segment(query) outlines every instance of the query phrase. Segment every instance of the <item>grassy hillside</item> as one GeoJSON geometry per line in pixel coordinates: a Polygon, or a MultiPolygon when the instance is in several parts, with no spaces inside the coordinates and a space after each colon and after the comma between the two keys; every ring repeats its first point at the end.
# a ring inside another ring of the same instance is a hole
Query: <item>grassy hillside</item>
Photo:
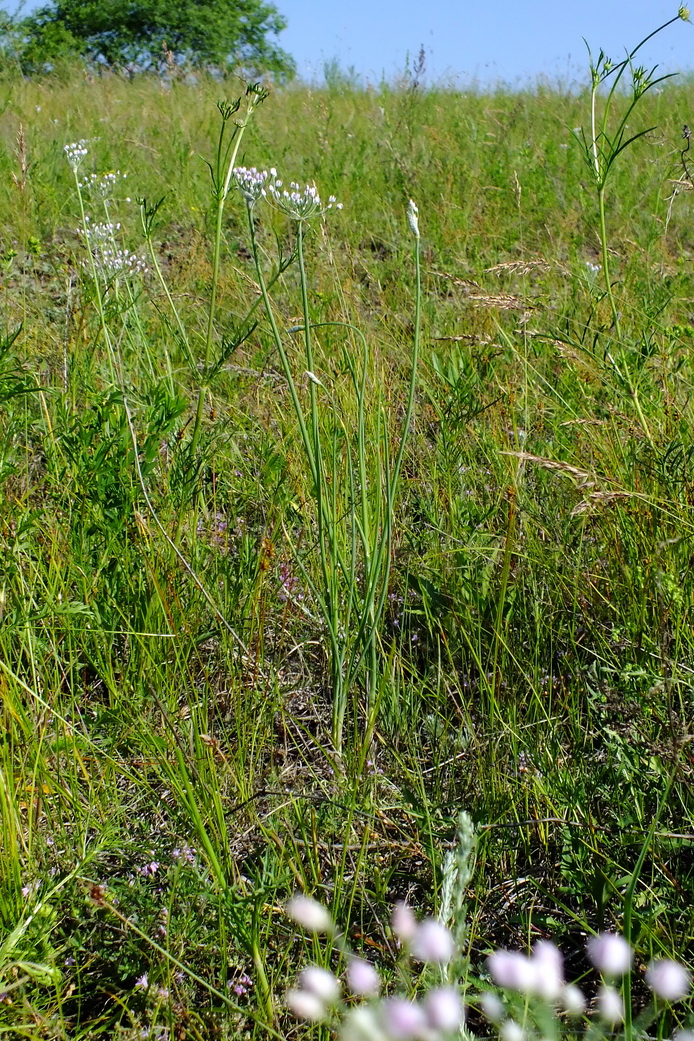
{"type": "MultiPolygon", "coordinates": [[[[585,934],[625,926],[637,951],[635,1006],[645,1003],[639,970],[658,953],[692,960],[694,639],[693,210],[683,127],[693,117],[689,84],[648,92],[629,116],[627,135],[649,130],[617,158],[606,185],[604,251],[595,178],[575,128],[590,138],[590,95],[566,96],[545,88],[520,94],[292,87],[258,104],[241,139],[232,133],[249,100],[243,97],[220,142],[219,83],[75,78],[65,82],[4,82],[0,90],[2,294],[0,298],[0,686],[1,706],[0,1017],[8,1038],[210,1038],[305,1032],[283,1012],[281,995],[307,952],[281,908],[297,889],[318,897],[386,976],[397,971],[388,908],[405,897],[422,913],[439,910],[443,861],[463,809],[477,825],[477,865],[468,889],[469,955],[476,975],[493,944],[519,948],[538,938],[556,936],[575,975],[585,971],[585,934]],[[266,198],[249,208],[236,188],[220,204],[226,143],[240,140],[237,163],[310,185],[344,205],[299,224],[266,198]],[[86,151],[74,174],[63,147],[84,138],[86,151]],[[420,241],[407,224],[408,200],[417,203],[420,241]],[[129,249],[148,270],[110,253],[129,249]]],[[[619,94],[608,126],[617,126],[628,100],[619,94]]]]}

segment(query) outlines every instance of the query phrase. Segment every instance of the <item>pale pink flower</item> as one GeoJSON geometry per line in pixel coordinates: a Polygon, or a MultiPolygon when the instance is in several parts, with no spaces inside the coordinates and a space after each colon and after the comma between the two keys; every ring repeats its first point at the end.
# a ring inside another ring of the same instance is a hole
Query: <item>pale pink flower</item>
{"type": "Polygon", "coordinates": [[[502,1041],[525,1041],[525,1033],[521,1026],[515,1021],[511,1019],[506,1019],[501,1025],[499,1029],[499,1034],[502,1041]]]}
{"type": "Polygon", "coordinates": [[[430,990],[425,1000],[425,1011],[429,1024],[436,1030],[440,1030],[446,1034],[453,1033],[462,1025],[464,1018],[464,1010],[458,991],[453,987],[442,987],[430,990]]]}
{"type": "Polygon", "coordinates": [[[355,958],[350,960],[347,970],[347,977],[350,988],[353,994],[365,997],[376,997],[380,991],[381,983],[379,974],[371,963],[363,959],[355,958]]]}
{"type": "Polygon", "coordinates": [[[621,995],[614,987],[608,986],[602,986],[599,990],[597,996],[597,1001],[599,1013],[602,1019],[609,1025],[614,1026],[622,1022],[624,1018],[624,1007],[621,995]]]}
{"type": "Polygon", "coordinates": [[[586,1007],[586,1000],[580,988],[574,984],[568,984],[563,988],[561,996],[562,1004],[566,1012],[572,1016],[578,1016],[582,1015],[586,1007]]]}
{"type": "Polygon", "coordinates": [[[670,1002],[678,1001],[689,993],[691,986],[691,977],[688,971],[679,963],[669,959],[653,960],[648,967],[646,974],[646,982],[656,995],[670,1002]]]}
{"type": "Polygon", "coordinates": [[[497,995],[489,991],[483,993],[480,997],[480,1007],[483,1013],[489,1021],[495,1024],[499,1023],[503,1017],[504,1013],[504,1008],[503,1004],[497,995]]]}
{"type": "Polygon", "coordinates": [[[313,965],[304,968],[300,975],[300,984],[302,988],[314,995],[327,1004],[333,1004],[340,998],[340,984],[334,975],[327,969],[313,965]]]}
{"type": "Polygon", "coordinates": [[[326,1015],[325,1006],[318,996],[308,991],[300,989],[289,989],[285,995],[285,1003],[295,1017],[313,1022],[323,1021],[326,1015]]]}
{"type": "Polygon", "coordinates": [[[417,1041],[427,1029],[427,1022],[425,1014],[421,1006],[403,997],[393,997],[383,1002],[381,1011],[385,1033],[394,1041],[417,1041]]]}
{"type": "Polygon", "coordinates": [[[396,937],[403,943],[409,943],[414,937],[417,931],[418,925],[415,917],[411,909],[404,901],[397,902],[393,909],[391,921],[393,931],[396,937]]]}
{"type": "Polygon", "coordinates": [[[615,933],[606,932],[597,935],[588,940],[587,948],[589,957],[593,965],[602,973],[608,976],[621,976],[630,970],[633,957],[632,949],[623,937],[615,933]]]}
{"type": "Polygon", "coordinates": [[[498,986],[526,994],[535,992],[537,983],[537,966],[531,959],[519,952],[504,950],[497,950],[490,955],[487,960],[488,967],[493,980],[498,986]]]}
{"type": "Polygon", "coordinates": [[[287,914],[298,924],[309,932],[316,933],[328,933],[332,931],[333,925],[331,918],[327,910],[319,903],[311,898],[302,895],[298,895],[291,898],[286,907],[287,914]]]}
{"type": "Polygon", "coordinates": [[[350,1010],[343,1019],[340,1034],[340,1041],[389,1041],[384,1032],[372,1008],[364,1006],[359,1006],[350,1010]]]}
{"type": "Polygon", "coordinates": [[[563,971],[563,958],[557,946],[549,941],[541,940],[534,945],[532,961],[535,967],[535,983],[534,990],[536,994],[548,1001],[553,1002],[559,998],[564,984],[563,971]]]}
{"type": "Polygon", "coordinates": [[[454,951],[454,940],[449,930],[439,922],[434,919],[427,919],[418,926],[412,942],[412,955],[417,960],[430,963],[444,963],[450,961],[454,951]]]}

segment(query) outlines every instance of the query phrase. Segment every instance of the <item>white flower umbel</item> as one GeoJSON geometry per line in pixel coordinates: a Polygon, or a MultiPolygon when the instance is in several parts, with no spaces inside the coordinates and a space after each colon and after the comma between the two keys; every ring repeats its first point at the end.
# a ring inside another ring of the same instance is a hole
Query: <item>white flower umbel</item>
{"type": "Polygon", "coordinates": [[[64,146],[64,151],[67,161],[74,172],[78,171],[77,170],[88,153],[87,142],[84,138],[78,141],[68,144],[64,146]]]}
{"type": "Polygon", "coordinates": [[[259,170],[254,167],[236,167],[233,172],[236,183],[249,207],[253,207],[259,199],[265,198],[267,193],[265,186],[270,176],[274,176],[275,171],[259,170]]]}
{"type": "Polygon", "coordinates": [[[503,1022],[499,1029],[499,1034],[502,1041],[525,1041],[526,1036],[522,1027],[513,1019],[508,1019],[503,1022]]]}
{"type": "Polygon", "coordinates": [[[563,970],[563,958],[557,946],[549,941],[541,940],[534,945],[532,959],[535,969],[535,992],[541,997],[551,1002],[557,1001],[562,991],[564,985],[563,970]]]}
{"type": "Polygon", "coordinates": [[[427,994],[424,1004],[425,1012],[429,1025],[433,1028],[446,1034],[450,1034],[459,1029],[464,1021],[464,1008],[459,994],[455,987],[441,987],[432,990],[427,994]]]}
{"type": "Polygon", "coordinates": [[[294,220],[303,221],[315,216],[324,214],[333,208],[341,211],[343,204],[337,202],[335,196],[330,195],[327,204],[323,204],[315,184],[302,187],[296,182],[291,182],[289,191],[283,187],[283,182],[276,177],[276,172],[271,171],[272,177],[267,189],[269,196],[276,206],[294,220]]]}
{"type": "Polygon", "coordinates": [[[341,988],[338,980],[330,971],[322,967],[313,965],[303,968],[299,978],[301,988],[316,996],[327,1005],[331,1005],[339,1000],[341,988]]]}
{"type": "Polygon", "coordinates": [[[536,964],[529,958],[519,952],[503,950],[497,950],[491,954],[487,960],[489,971],[493,981],[502,988],[516,991],[523,994],[531,994],[536,992],[537,974],[536,964]]]}
{"type": "Polygon", "coordinates": [[[691,988],[691,975],[680,963],[667,959],[653,960],[648,967],[646,974],[646,982],[653,992],[659,997],[669,1002],[679,1001],[687,995],[691,988]]]}
{"type": "Polygon", "coordinates": [[[364,997],[375,997],[380,993],[381,981],[378,972],[370,962],[359,958],[354,958],[349,961],[347,972],[347,982],[353,994],[364,997]]]}
{"type": "Polygon", "coordinates": [[[569,984],[563,990],[561,996],[561,1002],[566,1013],[571,1016],[579,1016],[584,1013],[586,1006],[586,1000],[580,988],[574,984],[569,984]]]}
{"type": "Polygon", "coordinates": [[[394,1041],[416,1041],[426,1034],[427,1018],[422,1006],[404,997],[398,996],[384,1000],[381,1005],[381,1022],[386,1035],[394,1041]]]}
{"type": "Polygon", "coordinates": [[[603,974],[610,977],[620,977],[628,972],[632,964],[633,954],[631,947],[623,937],[614,933],[601,933],[589,939],[587,945],[588,955],[593,965],[603,974]]]}
{"type": "Polygon", "coordinates": [[[499,1024],[503,1018],[504,1014],[504,1007],[502,1002],[498,996],[490,991],[486,991],[480,997],[479,1002],[481,1010],[487,1019],[494,1024],[499,1024]]]}
{"type": "Polygon", "coordinates": [[[286,911],[290,918],[310,933],[330,933],[333,929],[332,920],[327,910],[319,903],[311,898],[302,895],[298,895],[290,899],[286,906],[286,911]]]}
{"type": "Polygon", "coordinates": [[[295,1017],[312,1022],[319,1022],[326,1017],[327,1011],[324,1004],[319,997],[308,991],[297,989],[291,989],[285,993],[285,1003],[295,1017]]]}
{"type": "Polygon", "coordinates": [[[418,923],[412,910],[403,900],[394,905],[391,919],[392,929],[397,939],[402,943],[409,944],[416,934],[418,927],[418,923]]]}
{"type": "Polygon", "coordinates": [[[603,985],[599,990],[597,996],[597,1005],[599,1014],[605,1023],[611,1026],[615,1026],[624,1021],[624,1006],[621,994],[612,986],[603,985]]]}
{"type": "Polygon", "coordinates": [[[114,194],[120,180],[121,181],[127,179],[127,174],[119,170],[99,175],[93,173],[79,183],[79,188],[84,191],[88,191],[93,195],[107,202],[112,200],[114,194]]]}
{"type": "Polygon", "coordinates": [[[381,1025],[374,1009],[364,1006],[360,1006],[350,1010],[346,1015],[342,1023],[340,1034],[341,1041],[389,1041],[381,1025]]]}
{"type": "Polygon", "coordinates": [[[453,938],[449,930],[439,922],[434,919],[426,919],[418,927],[412,940],[411,951],[412,955],[416,960],[428,963],[446,963],[452,958],[454,951],[454,943],[453,938]]]}

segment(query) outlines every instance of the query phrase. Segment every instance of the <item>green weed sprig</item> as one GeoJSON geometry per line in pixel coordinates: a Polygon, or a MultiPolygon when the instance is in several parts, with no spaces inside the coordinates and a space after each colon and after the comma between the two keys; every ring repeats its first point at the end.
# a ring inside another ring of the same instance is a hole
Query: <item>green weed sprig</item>
{"type": "Polygon", "coordinates": [[[649,69],[634,65],[634,57],[648,41],[679,20],[689,21],[689,11],[684,7],[680,7],[678,14],[644,37],[621,62],[615,63],[601,50],[595,60],[587,43],[591,81],[590,102],[590,131],[588,137],[582,128],[576,135],[582,149],[584,158],[592,174],[597,198],[603,277],[611,311],[614,334],[620,357],[610,359],[618,375],[628,387],[642,428],[652,446],[654,442],[639,398],[638,387],[633,378],[622,335],[620,310],[616,301],[611,273],[606,216],[606,193],[614,166],[620,155],[634,143],[655,129],[651,127],[633,133],[629,132],[629,119],[642,98],[659,84],[669,79],[673,74],[656,76],[657,65],[649,69]],[[622,80],[627,73],[631,75],[630,90],[626,107],[617,119],[616,128],[611,128],[611,118],[622,80]],[[602,115],[598,112],[601,88],[609,83],[609,89],[602,105],[602,115]]]}

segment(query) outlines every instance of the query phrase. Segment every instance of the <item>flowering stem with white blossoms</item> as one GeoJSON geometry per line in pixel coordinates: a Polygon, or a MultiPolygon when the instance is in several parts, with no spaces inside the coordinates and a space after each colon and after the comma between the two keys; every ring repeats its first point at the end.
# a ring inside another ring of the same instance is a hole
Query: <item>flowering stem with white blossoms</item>
{"type": "Polygon", "coordinates": [[[367,726],[361,746],[364,759],[376,713],[379,684],[378,632],[387,598],[396,494],[413,414],[418,365],[421,288],[419,238],[416,206],[411,202],[407,218],[415,238],[415,330],[405,419],[394,463],[390,462],[387,415],[380,405],[373,411],[378,434],[370,440],[366,433],[367,376],[371,369],[370,348],[360,331],[347,322],[312,322],[304,249],[306,221],[342,206],[331,196],[324,206],[315,185],[307,185],[303,190],[294,182],[286,190],[274,171],[238,168],[235,179],[247,205],[249,234],[259,287],[293,407],[310,476],[315,506],[316,539],[321,581],[316,583],[299,559],[304,578],[313,591],[327,633],[333,703],[332,730],[335,747],[341,752],[348,699],[359,677],[365,676],[367,726]],[[306,381],[308,385],[308,408],[302,404],[294,369],[276,319],[258,247],[254,217],[256,205],[264,198],[295,222],[303,323],[291,330],[303,336],[306,381]],[[361,374],[348,348],[344,355],[356,399],[356,447],[352,448],[352,436],[332,398],[326,380],[317,375],[313,331],[331,326],[351,331],[361,343],[363,355],[361,374]],[[332,424],[328,447],[323,447],[322,416],[332,424]],[[345,451],[346,463],[341,457],[340,446],[345,451]]]}

